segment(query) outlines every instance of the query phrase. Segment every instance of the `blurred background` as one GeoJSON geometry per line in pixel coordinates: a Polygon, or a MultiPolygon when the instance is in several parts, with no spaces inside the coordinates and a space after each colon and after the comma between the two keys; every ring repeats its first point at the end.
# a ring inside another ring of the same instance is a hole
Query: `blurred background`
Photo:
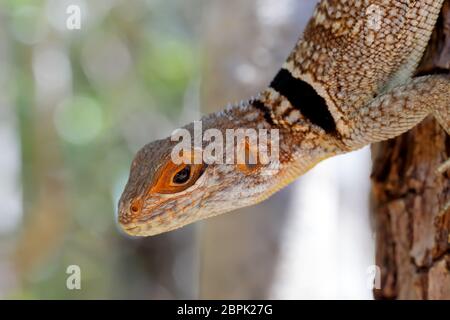
{"type": "Polygon", "coordinates": [[[5,299],[162,299],[166,298],[279,299],[371,299],[371,272],[374,259],[374,239],[368,212],[371,158],[368,149],[328,160],[264,203],[192,225],[170,233],[148,238],[131,238],[122,233],[116,223],[117,203],[126,181],[133,154],[148,141],[167,136],[176,128],[199,118],[201,114],[218,110],[229,102],[241,100],[255,94],[268,84],[296,42],[316,4],[314,0],[98,0],[94,1],[58,0],[0,0],[0,298],[5,299]],[[69,290],[66,285],[70,265],[80,266],[81,290],[69,290]],[[73,12],[66,9],[79,7],[80,29],[69,29],[67,23],[73,12]]]}

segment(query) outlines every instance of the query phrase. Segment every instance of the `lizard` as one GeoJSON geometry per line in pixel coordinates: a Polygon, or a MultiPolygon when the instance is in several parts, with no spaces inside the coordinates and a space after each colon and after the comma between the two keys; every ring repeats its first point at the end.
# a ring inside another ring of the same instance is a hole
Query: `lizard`
{"type": "MultiPolygon", "coordinates": [[[[327,158],[359,149],[370,144],[393,138],[409,130],[429,115],[433,115],[446,132],[450,135],[450,75],[441,73],[412,77],[423,55],[445,0],[320,0],[301,37],[268,87],[256,96],[244,102],[205,116],[201,120],[204,130],[213,128],[223,133],[228,129],[250,128],[257,129],[278,130],[279,157],[266,164],[251,165],[191,163],[187,161],[177,164],[172,160],[171,153],[176,144],[170,137],[149,143],[138,151],[131,165],[129,178],[119,202],[118,221],[126,233],[135,236],[150,236],[173,230],[191,223],[263,201],[327,158]]],[[[436,172],[444,174],[450,167],[450,161],[446,161],[436,172]]],[[[193,133],[195,125],[191,123],[183,128],[193,133]]]]}

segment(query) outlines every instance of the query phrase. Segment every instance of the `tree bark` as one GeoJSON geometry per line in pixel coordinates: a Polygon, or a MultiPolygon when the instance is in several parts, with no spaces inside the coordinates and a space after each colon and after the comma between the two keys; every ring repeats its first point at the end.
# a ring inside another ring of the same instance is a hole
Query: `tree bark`
{"type": "MultiPolygon", "coordinates": [[[[373,185],[372,190],[374,219],[377,236],[376,243],[376,263],[381,273],[381,288],[374,288],[375,299],[450,299],[450,210],[443,211],[444,204],[450,200],[450,171],[443,175],[435,173],[437,167],[450,157],[450,138],[431,116],[409,132],[395,139],[373,146],[374,166],[372,175],[373,185]]],[[[450,0],[446,0],[438,22],[422,62],[417,71],[420,75],[436,73],[450,72],[450,0]]]]}

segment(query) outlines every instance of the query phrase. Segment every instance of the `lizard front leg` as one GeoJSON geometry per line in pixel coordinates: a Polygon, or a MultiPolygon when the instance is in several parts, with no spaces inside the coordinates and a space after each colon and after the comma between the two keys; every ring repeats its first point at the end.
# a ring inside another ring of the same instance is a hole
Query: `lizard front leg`
{"type": "MultiPolygon", "coordinates": [[[[432,111],[435,117],[448,134],[450,135],[450,104],[447,102],[447,104],[444,103],[435,105],[432,111]]],[[[450,170],[450,159],[449,159],[443,163],[437,170],[440,174],[444,174],[446,171],[450,170]]],[[[445,93],[447,96],[447,100],[448,102],[448,95],[450,94],[450,90],[448,87],[445,93]]],[[[450,206],[450,202],[448,205],[450,206]]]]}
{"type": "MultiPolygon", "coordinates": [[[[354,148],[365,144],[377,142],[395,137],[405,132],[417,124],[429,114],[433,114],[436,119],[446,132],[450,135],[450,76],[438,75],[432,75],[415,78],[403,86],[397,87],[386,93],[378,97],[357,112],[352,119],[354,125],[346,144],[354,148]]],[[[442,174],[450,169],[450,159],[437,168],[437,172],[442,174]]],[[[450,208],[450,201],[442,208],[445,211],[450,208]]]]}
{"type": "Polygon", "coordinates": [[[428,114],[433,114],[445,131],[450,135],[450,76],[444,75],[433,75],[414,78],[404,85],[396,87],[389,91],[377,97],[365,106],[353,113],[348,120],[350,124],[350,131],[347,136],[343,138],[345,144],[353,148],[358,148],[364,145],[393,138],[409,130],[425,118],[428,114]]]}

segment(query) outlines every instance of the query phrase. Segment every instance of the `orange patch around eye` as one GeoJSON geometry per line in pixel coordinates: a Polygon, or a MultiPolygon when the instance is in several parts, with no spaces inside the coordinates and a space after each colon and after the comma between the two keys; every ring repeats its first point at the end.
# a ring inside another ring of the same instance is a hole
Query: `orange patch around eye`
{"type": "Polygon", "coordinates": [[[236,152],[238,153],[244,151],[243,156],[245,153],[245,159],[240,159],[240,162],[238,155],[236,158],[238,162],[237,166],[235,167],[240,171],[246,173],[250,173],[256,170],[260,167],[261,167],[261,162],[259,161],[259,157],[257,147],[250,146],[250,145],[247,139],[246,139],[243,146],[240,147],[244,149],[242,150],[241,151],[238,147],[236,152]],[[250,162],[250,159],[253,159],[253,162],[250,162]],[[246,161],[241,161],[244,160],[246,161]]]}
{"type": "Polygon", "coordinates": [[[175,164],[170,160],[161,170],[155,184],[150,188],[150,192],[154,193],[167,194],[172,194],[180,192],[185,190],[194,185],[203,172],[205,168],[205,164],[175,164]],[[179,183],[174,182],[175,176],[188,167],[189,167],[189,173],[188,177],[185,182],[179,183]]]}

